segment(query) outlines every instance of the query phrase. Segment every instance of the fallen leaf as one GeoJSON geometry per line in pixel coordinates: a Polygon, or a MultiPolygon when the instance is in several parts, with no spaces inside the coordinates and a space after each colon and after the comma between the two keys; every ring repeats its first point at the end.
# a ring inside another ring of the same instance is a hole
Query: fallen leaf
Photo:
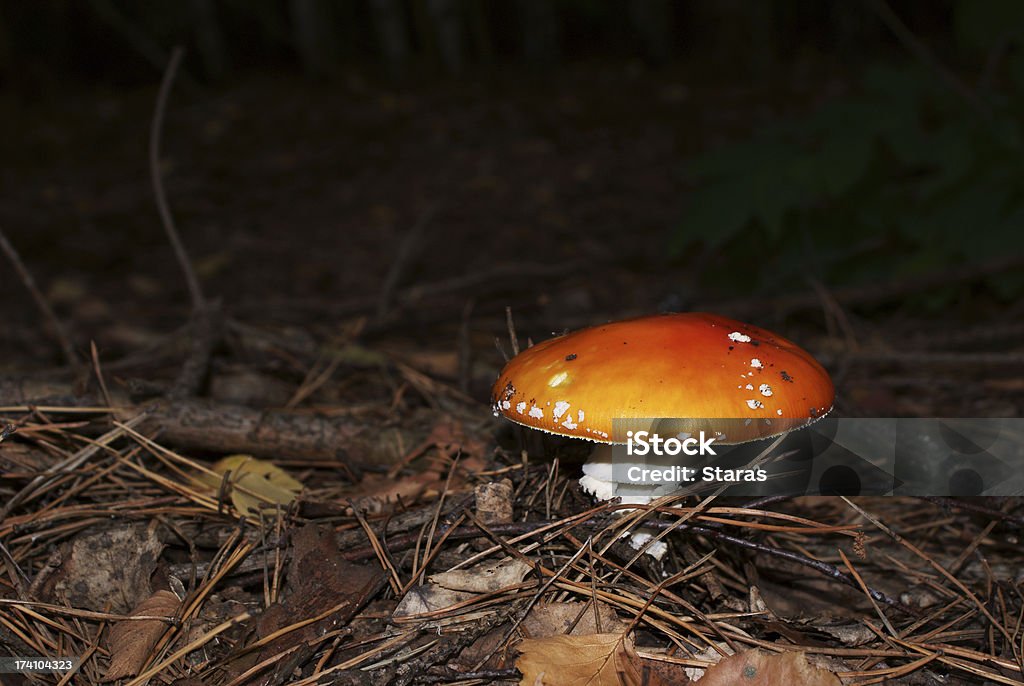
{"type": "MultiPolygon", "coordinates": [[[[662,683],[674,686],[687,686],[698,682],[693,681],[690,672],[690,668],[678,663],[642,657],[640,663],[650,676],[648,683],[662,683]]],[[[801,686],[796,684],[782,686],[801,686]]],[[[704,670],[699,670],[702,674],[704,670]]]]}
{"type": "Polygon", "coordinates": [[[815,667],[808,662],[803,652],[788,652],[777,654],[771,654],[756,649],[746,651],[723,659],[716,665],[707,669],[704,675],[697,683],[701,686],[733,686],[738,683],[747,686],[788,686],[798,684],[802,686],[841,686],[841,682],[832,672],[815,667]]]}
{"type": "MultiPolygon", "coordinates": [[[[420,586],[413,586],[404,596],[392,614],[392,621],[396,623],[411,622],[420,622],[426,618],[421,615],[431,615],[440,614],[447,609],[476,597],[475,594],[447,589],[433,584],[427,584],[420,586]]],[[[461,620],[461,617],[457,619],[445,620],[436,620],[435,625],[461,620]]]]}
{"type": "MultiPolygon", "coordinates": [[[[251,652],[228,660],[227,672],[235,678],[257,662],[274,661],[272,668],[247,680],[245,684],[277,684],[290,683],[292,673],[298,665],[305,663],[319,646],[323,636],[346,626],[352,619],[386,584],[386,577],[380,565],[363,565],[347,561],[338,548],[333,528],[310,523],[293,532],[291,556],[280,601],[271,604],[257,619],[253,640],[266,641],[251,663],[251,652]],[[317,616],[333,608],[333,612],[317,620],[284,632],[280,630],[317,616]]],[[[245,651],[241,644],[237,650],[245,651]]]]}
{"type": "Polygon", "coordinates": [[[432,575],[428,577],[431,582],[450,590],[480,593],[493,592],[519,584],[532,569],[531,565],[517,559],[507,557],[497,561],[485,562],[468,568],[452,570],[432,575]]]}
{"type": "Polygon", "coordinates": [[[421,497],[426,496],[443,488],[445,482],[442,475],[436,471],[429,471],[400,478],[389,478],[384,475],[366,475],[359,485],[359,496],[352,499],[354,506],[362,512],[377,514],[390,510],[390,505],[400,501],[406,505],[416,502],[421,497]]]}
{"type": "Polygon", "coordinates": [[[660,686],[665,683],[649,671],[645,674],[630,638],[617,632],[576,636],[556,636],[540,639],[525,639],[517,646],[521,654],[515,664],[522,674],[521,686],[642,686],[660,686]]]}
{"type": "Polygon", "coordinates": [[[100,531],[86,531],[56,551],[47,566],[55,571],[41,584],[41,598],[78,608],[122,614],[127,613],[140,602],[152,594],[150,580],[164,546],[153,529],[143,524],[117,525],[100,531]]]}
{"type": "Polygon", "coordinates": [[[595,619],[593,606],[583,601],[569,601],[538,604],[532,608],[522,622],[522,629],[531,638],[543,638],[551,636],[567,634],[574,635],[623,632],[627,625],[616,614],[612,607],[602,602],[598,602],[599,628],[595,619]],[[570,633],[569,629],[573,622],[577,622],[570,633]],[[575,621],[583,610],[578,622],[575,621]]]}
{"type": "MultiPolygon", "coordinates": [[[[107,638],[107,644],[112,657],[103,681],[111,681],[138,674],[150,656],[154,647],[169,625],[165,622],[157,619],[148,620],[121,620],[112,625],[107,638]]],[[[130,616],[160,616],[173,617],[181,603],[175,594],[166,590],[159,590],[141,602],[131,611],[130,616]]]]}
{"type": "Polygon", "coordinates": [[[507,648],[506,634],[507,628],[502,625],[480,636],[456,656],[449,659],[448,666],[458,672],[467,672],[505,668],[506,651],[503,647],[507,648]],[[473,669],[479,664],[480,666],[478,670],[473,669]]]}
{"type": "Polygon", "coordinates": [[[203,484],[214,491],[220,491],[224,475],[228,474],[228,489],[232,504],[240,514],[244,514],[270,507],[274,504],[289,505],[302,490],[303,485],[282,469],[268,461],[256,459],[248,455],[230,455],[212,465],[211,470],[222,476],[219,478],[204,472],[195,477],[203,484]]]}
{"type": "Polygon", "coordinates": [[[513,519],[513,500],[514,490],[512,482],[508,479],[504,479],[499,482],[491,482],[477,485],[474,490],[475,505],[476,515],[480,522],[486,525],[511,523],[513,519]]]}

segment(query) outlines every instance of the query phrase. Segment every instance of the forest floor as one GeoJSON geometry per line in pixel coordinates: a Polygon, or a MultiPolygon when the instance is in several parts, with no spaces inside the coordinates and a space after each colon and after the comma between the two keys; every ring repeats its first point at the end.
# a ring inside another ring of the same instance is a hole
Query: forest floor
{"type": "MultiPolygon", "coordinates": [[[[709,269],[745,269],[716,253],[667,258],[668,236],[692,196],[681,164],[688,156],[811,102],[811,93],[843,90],[798,73],[778,87],[725,87],[629,66],[590,65],[541,76],[510,75],[476,83],[387,87],[352,76],[330,86],[262,76],[217,93],[179,85],[164,122],[162,169],[168,200],[211,308],[206,328],[196,325],[185,284],[156,213],[146,155],[154,91],[76,93],[3,107],[4,157],[0,226],[52,306],[78,358],[70,371],[54,334],[12,268],[0,270],[6,300],[0,359],[0,492],[0,643],[6,655],[81,656],[81,682],[208,684],[420,683],[542,683],[679,683],[728,684],[742,671],[754,683],[1023,683],[1024,507],[1017,498],[806,497],[776,500],[685,499],[675,508],[616,515],[578,489],[581,449],[571,442],[529,439],[489,412],[489,390],[510,348],[507,307],[521,343],[612,319],[667,310],[711,310],[775,330],[811,351],[832,372],[842,417],[1018,417],[1024,396],[1021,305],[997,301],[977,282],[1009,261],[839,288],[797,280],[754,293],[707,288],[700,277],[709,269]],[[661,561],[639,554],[618,536],[637,517],[665,530],[670,551],[661,561]],[[179,372],[196,357],[195,338],[209,346],[199,385],[181,392],[179,372]],[[951,284],[961,293],[942,313],[919,308],[915,298],[951,284]]],[[[32,683],[27,677],[4,674],[0,683],[32,683]]]]}

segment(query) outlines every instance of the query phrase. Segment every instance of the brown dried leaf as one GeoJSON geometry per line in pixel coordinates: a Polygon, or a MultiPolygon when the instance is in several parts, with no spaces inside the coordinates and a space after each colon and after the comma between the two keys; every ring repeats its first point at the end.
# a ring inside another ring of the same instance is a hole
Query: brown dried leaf
{"type": "Polygon", "coordinates": [[[842,686],[840,681],[833,673],[810,665],[802,652],[787,652],[779,654],[771,654],[758,650],[750,650],[723,659],[716,665],[708,669],[698,683],[702,686],[733,686],[738,683],[747,686],[791,686],[797,684],[804,686],[842,686]]]}
{"type": "Polygon", "coordinates": [[[626,624],[617,615],[611,606],[602,602],[598,602],[598,612],[600,620],[600,628],[596,624],[593,607],[582,601],[540,603],[532,608],[522,622],[522,629],[530,638],[540,638],[563,634],[578,635],[600,633],[620,633],[625,630],[626,624]],[[582,611],[582,615],[570,633],[569,629],[582,611]]]}
{"type": "Polygon", "coordinates": [[[431,471],[415,474],[398,479],[388,478],[383,475],[367,475],[359,485],[360,491],[359,497],[353,499],[353,504],[361,511],[376,514],[390,510],[388,505],[400,500],[407,505],[416,502],[419,498],[443,488],[445,482],[439,472],[431,471]]]}
{"type": "Polygon", "coordinates": [[[250,679],[246,684],[273,684],[284,683],[295,667],[308,659],[324,635],[348,624],[351,619],[387,582],[381,565],[361,565],[346,560],[338,548],[332,527],[309,523],[293,533],[292,561],[288,569],[282,600],[268,607],[256,621],[256,638],[265,639],[298,622],[319,615],[329,608],[336,608],[333,613],[317,621],[279,635],[264,645],[257,656],[259,662],[288,652],[288,657],[277,661],[272,669],[250,679]]]}
{"type": "Polygon", "coordinates": [[[642,686],[659,686],[665,683],[651,673],[644,674],[631,637],[615,633],[604,633],[578,636],[556,636],[540,639],[526,639],[519,644],[520,655],[516,662],[516,666],[522,674],[521,686],[642,686]]]}
{"type": "MultiPolygon", "coordinates": [[[[110,663],[103,681],[111,681],[138,674],[150,656],[155,645],[168,627],[168,623],[155,619],[150,620],[121,620],[113,625],[107,637],[107,644],[111,654],[110,663]]],[[[180,605],[180,601],[174,593],[166,590],[159,590],[136,606],[129,616],[174,616],[180,605]]]]}
{"type": "Polygon", "coordinates": [[[432,575],[428,577],[431,582],[450,590],[483,593],[494,592],[520,583],[532,569],[530,565],[520,560],[507,557],[497,561],[486,561],[468,568],[452,570],[432,575]]]}
{"type": "Polygon", "coordinates": [[[415,586],[409,590],[396,607],[392,615],[392,621],[397,623],[415,621],[422,621],[426,618],[421,615],[435,616],[446,609],[451,608],[473,598],[473,593],[452,590],[433,584],[428,584],[421,586],[415,586]]]}
{"type": "Polygon", "coordinates": [[[42,583],[41,594],[43,598],[74,607],[98,611],[108,610],[120,614],[128,613],[135,606],[151,595],[150,580],[164,546],[153,528],[142,524],[116,525],[99,531],[91,529],[79,534],[54,557],[55,571],[42,583]]]}

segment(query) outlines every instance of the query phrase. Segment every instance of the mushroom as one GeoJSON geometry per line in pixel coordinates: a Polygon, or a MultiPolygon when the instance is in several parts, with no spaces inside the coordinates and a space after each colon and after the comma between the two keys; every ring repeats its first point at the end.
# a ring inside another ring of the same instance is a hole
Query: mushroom
{"type": "MultiPolygon", "coordinates": [[[[611,443],[626,443],[626,431],[646,428],[641,418],[679,418],[674,430],[692,435],[705,430],[721,444],[732,444],[776,436],[820,418],[831,410],[835,391],[827,372],[805,351],[785,338],[751,325],[708,313],[684,313],[648,316],[591,327],[544,341],[521,352],[507,363],[493,387],[491,398],[494,412],[524,426],[559,435],[585,439],[599,444],[584,465],[580,486],[600,499],[613,498],[611,443]],[[721,419],[738,420],[728,422],[728,436],[720,423],[721,419]]],[[[623,502],[648,503],[656,494],[635,496],[623,502]]]]}

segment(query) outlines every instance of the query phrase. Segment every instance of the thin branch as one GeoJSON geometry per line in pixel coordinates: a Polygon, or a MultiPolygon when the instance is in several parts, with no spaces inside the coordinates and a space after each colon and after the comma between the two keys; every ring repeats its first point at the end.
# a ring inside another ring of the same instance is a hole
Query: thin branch
{"type": "Polygon", "coordinates": [[[925,562],[957,588],[967,600],[974,604],[990,623],[993,628],[1000,633],[1007,643],[1014,659],[1024,672],[1024,658],[1019,647],[1014,638],[1005,626],[999,622],[985,604],[973,593],[968,589],[966,585],[939,563],[897,532],[844,496],[839,496],[849,506],[897,543],[925,562]]]}
{"type": "Polygon", "coordinates": [[[157,206],[163,226],[175,252],[176,258],[184,274],[190,295],[194,313],[205,309],[205,301],[199,283],[173,220],[166,197],[160,167],[160,148],[164,116],[170,91],[184,54],[183,48],[177,45],[172,53],[160,87],[151,126],[149,151],[150,173],[157,206]]]}
{"type": "Polygon", "coordinates": [[[2,229],[0,229],[0,247],[19,275],[23,284],[48,322],[67,362],[73,371],[78,369],[80,361],[76,354],[66,331],[47,301],[39,290],[31,274],[25,266],[16,250],[6,237],[2,229]]]}

